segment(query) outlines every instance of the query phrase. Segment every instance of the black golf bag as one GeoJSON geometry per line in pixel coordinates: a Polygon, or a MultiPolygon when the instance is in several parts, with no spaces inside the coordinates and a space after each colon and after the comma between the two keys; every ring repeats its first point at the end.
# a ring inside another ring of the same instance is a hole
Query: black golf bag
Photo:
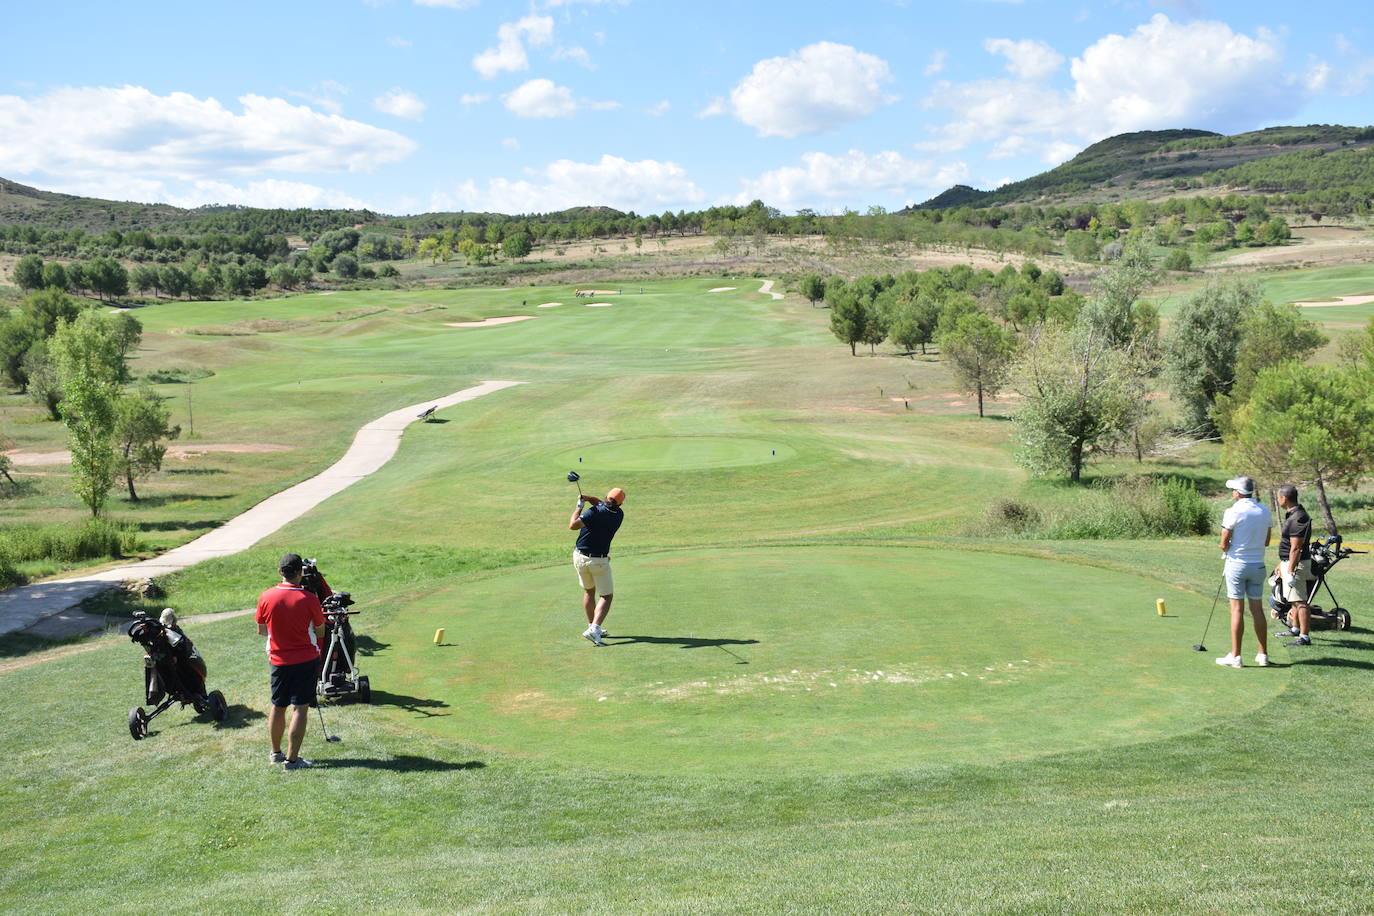
{"type": "Polygon", "coordinates": [[[305,560],[301,585],[320,599],[326,622],[325,642],[321,649],[321,666],[316,690],[327,698],[355,693],[362,702],[370,702],[370,684],[368,678],[358,673],[356,639],[348,617],[359,612],[347,610],[354,602],[349,592],[332,592],[313,559],[305,560]]]}
{"type": "MultiPolygon", "coordinates": [[[[1344,630],[1351,626],[1351,617],[1348,611],[1340,606],[1330,588],[1327,577],[1331,569],[1339,562],[1352,554],[1365,552],[1342,547],[1342,537],[1337,533],[1324,541],[1319,539],[1312,541],[1309,546],[1311,568],[1314,578],[1308,582],[1309,625],[1313,629],[1325,629],[1344,630]],[[1332,605],[1327,609],[1315,603],[1319,592],[1324,586],[1332,605]]],[[[1280,572],[1276,569],[1270,578],[1271,589],[1270,600],[1273,616],[1286,625],[1293,626],[1297,624],[1296,618],[1290,619],[1289,615],[1292,605],[1283,598],[1280,572]]]]}
{"type": "Polygon", "coordinates": [[[223,722],[227,715],[227,704],[220,690],[205,692],[206,665],[190,640],[173,621],[168,626],[139,612],[127,630],[130,640],[144,647],[145,703],[155,707],[149,714],[140,706],[131,710],[128,716],[128,726],[133,740],[140,740],[146,736],[149,721],[176,702],[193,706],[197,713],[209,713],[216,722],[223,722]]]}

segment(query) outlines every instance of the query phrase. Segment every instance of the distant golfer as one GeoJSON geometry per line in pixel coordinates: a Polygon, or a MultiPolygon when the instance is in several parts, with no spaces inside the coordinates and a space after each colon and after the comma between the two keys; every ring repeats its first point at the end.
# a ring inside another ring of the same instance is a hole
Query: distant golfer
{"type": "Polygon", "coordinates": [[[621,488],[612,488],[603,500],[587,495],[580,496],[568,528],[579,532],[573,554],[573,564],[584,592],[582,602],[588,625],[582,635],[597,646],[604,645],[603,637],[607,635],[603,627],[613,599],[614,587],[609,555],[612,541],[623,521],[621,506],[626,498],[621,488]],[[592,504],[583,511],[584,500],[592,504]]]}
{"type": "Polygon", "coordinates": [[[1248,476],[1238,476],[1227,481],[1226,486],[1232,489],[1234,502],[1223,515],[1220,547],[1225,558],[1224,575],[1231,612],[1231,652],[1215,660],[1218,665],[1242,668],[1241,647],[1244,630],[1244,604],[1248,600],[1259,650],[1254,662],[1261,667],[1268,664],[1265,622],[1260,599],[1267,579],[1263,550],[1270,544],[1272,517],[1269,509],[1255,499],[1256,482],[1248,476]]]}
{"type": "Polygon", "coordinates": [[[1289,618],[1290,630],[1276,635],[1288,635],[1296,638],[1285,642],[1284,646],[1310,646],[1309,623],[1310,616],[1308,602],[1310,583],[1315,577],[1312,572],[1310,558],[1311,519],[1304,507],[1298,501],[1298,489],[1290,484],[1285,484],[1277,490],[1278,506],[1285,511],[1278,549],[1279,564],[1276,573],[1279,578],[1283,599],[1292,605],[1289,618]]]}
{"type": "Polygon", "coordinates": [[[325,620],[319,598],[301,585],[304,562],[298,554],[288,553],[279,561],[281,583],[264,591],[257,602],[256,619],[259,636],[267,636],[267,648],[271,670],[271,704],[268,721],[272,750],[269,759],[271,763],[283,763],[286,771],[313,766],[313,762],[299,756],[308,718],[308,710],[315,701],[316,680],[319,672],[320,645],[325,629],[325,620]],[[289,705],[292,709],[287,752],[283,754],[281,744],[286,727],[286,709],[289,705]]]}

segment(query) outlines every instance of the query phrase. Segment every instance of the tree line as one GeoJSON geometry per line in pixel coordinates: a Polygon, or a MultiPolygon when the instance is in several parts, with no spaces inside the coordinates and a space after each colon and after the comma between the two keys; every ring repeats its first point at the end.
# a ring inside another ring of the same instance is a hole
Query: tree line
{"type": "Polygon", "coordinates": [[[1089,297],[1070,292],[1050,297],[1037,270],[977,271],[957,268],[895,277],[861,277],[848,283],[802,278],[802,294],[831,305],[831,330],[843,343],[876,345],[886,338],[906,354],[933,342],[963,391],[977,396],[982,417],[984,400],[1012,386],[1021,396],[1013,416],[1015,461],[1036,476],[1065,476],[1078,483],[1086,466],[1105,455],[1132,455],[1139,461],[1167,443],[1220,439],[1227,466],[1275,483],[1286,480],[1313,487],[1328,531],[1337,532],[1326,488],[1333,485],[1353,486],[1374,467],[1374,322],[1340,339],[1338,365],[1309,365],[1308,358],[1329,341],[1295,306],[1269,303],[1252,281],[1215,281],[1184,302],[1166,334],[1154,306],[1139,300],[1159,271],[1144,245],[1133,245],[1095,281],[1089,297]],[[1011,304],[1039,290],[1045,306],[1013,317],[1011,304]],[[1173,395],[1167,411],[1150,393],[1162,387],[1173,395]],[[922,328],[908,338],[906,321],[922,328]]]}

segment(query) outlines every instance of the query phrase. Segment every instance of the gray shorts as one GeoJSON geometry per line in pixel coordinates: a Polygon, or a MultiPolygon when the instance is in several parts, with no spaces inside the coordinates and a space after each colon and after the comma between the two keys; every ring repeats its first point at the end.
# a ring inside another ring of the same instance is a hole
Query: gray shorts
{"type": "Polygon", "coordinates": [[[1243,564],[1228,561],[1224,567],[1224,576],[1228,598],[1235,599],[1242,599],[1246,598],[1258,600],[1262,597],[1268,578],[1268,572],[1263,562],[1243,564]]]}

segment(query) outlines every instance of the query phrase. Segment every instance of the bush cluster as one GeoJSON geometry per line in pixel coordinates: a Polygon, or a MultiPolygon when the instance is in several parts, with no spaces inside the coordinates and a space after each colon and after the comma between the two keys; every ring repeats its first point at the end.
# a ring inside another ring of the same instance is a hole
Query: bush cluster
{"type": "Polygon", "coordinates": [[[1073,492],[1067,500],[1057,505],[1038,506],[1024,499],[998,499],[986,509],[976,532],[986,536],[1018,536],[1065,540],[1088,539],[1130,539],[1208,534],[1212,527],[1213,509],[1189,481],[1177,478],[1130,477],[1106,482],[1073,492]]]}
{"type": "Polygon", "coordinates": [[[33,560],[49,560],[61,563],[69,563],[104,557],[117,558],[138,550],[141,546],[136,531],[128,524],[119,524],[103,519],[92,519],[77,527],[60,524],[24,524],[8,527],[0,533],[0,578],[4,577],[3,565],[33,560]]]}

